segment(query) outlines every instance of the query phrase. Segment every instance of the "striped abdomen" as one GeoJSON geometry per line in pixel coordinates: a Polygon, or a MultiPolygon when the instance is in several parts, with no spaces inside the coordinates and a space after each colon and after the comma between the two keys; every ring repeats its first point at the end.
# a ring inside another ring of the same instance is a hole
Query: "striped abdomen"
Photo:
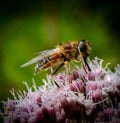
{"type": "Polygon", "coordinates": [[[53,54],[49,56],[45,57],[39,61],[35,68],[35,73],[37,73],[41,70],[45,70],[50,68],[50,67],[54,66],[59,63],[63,61],[63,57],[61,57],[61,54],[56,54],[58,53],[54,54],[53,54]]]}

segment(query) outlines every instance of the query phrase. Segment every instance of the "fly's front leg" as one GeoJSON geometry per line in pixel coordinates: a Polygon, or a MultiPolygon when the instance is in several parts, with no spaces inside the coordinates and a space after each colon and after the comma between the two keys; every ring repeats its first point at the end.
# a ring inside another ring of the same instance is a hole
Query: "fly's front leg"
{"type": "Polygon", "coordinates": [[[87,74],[87,70],[89,71],[91,71],[91,69],[88,64],[87,62],[87,58],[82,57],[82,64],[85,71],[87,74]],[[87,69],[85,68],[87,67],[87,69]]]}
{"type": "Polygon", "coordinates": [[[86,67],[87,65],[88,71],[91,71],[91,69],[88,64],[87,61],[87,59],[85,58],[82,59],[84,60],[86,67]]]}
{"type": "Polygon", "coordinates": [[[77,57],[76,59],[77,61],[81,61],[81,63],[83,67],[83,68],[87,74],[87,71],[91,71],[91,69],[88,64],[87,62],[87,58],[83,57],[77,57]]]}

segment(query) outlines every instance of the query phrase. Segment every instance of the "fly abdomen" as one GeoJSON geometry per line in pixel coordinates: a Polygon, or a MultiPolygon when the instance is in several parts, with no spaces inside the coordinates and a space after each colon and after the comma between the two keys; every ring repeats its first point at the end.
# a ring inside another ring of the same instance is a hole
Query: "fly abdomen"
{"type": "Polygon", "coordinates": [[[35,73],[37,73],[44,68],[45,65],[50,62],[50,60],[49,56],[47,57],[45,57],[39,61],[35,68],[35,73]]]}
{"type": "Polygon", "coordinates": [[[62,56],[57,54],[52,54],[52,55],[45,57],[39,61],[35,68],[35,73],[37,73],[41,70],[45,70],[49,69],[49,68],[54,66],[60,62],[62,62],[63,58],[64,57],[60,57],[62,56]]]}

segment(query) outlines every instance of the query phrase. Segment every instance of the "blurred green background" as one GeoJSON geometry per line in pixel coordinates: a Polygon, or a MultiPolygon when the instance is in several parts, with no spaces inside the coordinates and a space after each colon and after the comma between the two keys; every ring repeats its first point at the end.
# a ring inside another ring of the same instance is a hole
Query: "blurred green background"
{"type": "MultiPolygon", "coordinates": [[[[45,72],[42,72],[35,76],[34,75],[34,65],[24,68],[20,68],[20,65],[24,63],[29,60],[35,56],[34,54],[41,51],[53,48],[61,42],[65,42],[74,40],[87,39],[91,42],[92,46],[92,50],[91,59],[97,56],[104,59],[104,63],[111,62],[110,68],[113,69],[120,61],[120,17],[120,6],[119,1],[110,1],[106,0],[106,1],[102,0],[98,1],[94,0],[71,0],[67,1],[63,0],[58,1],[40,0],[1,0],[0,3],[0,64],[0,100],[6,100],[7,97],[10,96],[9,90],[13,88],[17,91],[24,89],[23,81],[27,81],[32,86],[32,78],[34,78],[37,84],[40,85],[42,81],[42,78],[45,78],[45,72]]],[[[49,71],[46,72],[49,73],[49,71]]]]}

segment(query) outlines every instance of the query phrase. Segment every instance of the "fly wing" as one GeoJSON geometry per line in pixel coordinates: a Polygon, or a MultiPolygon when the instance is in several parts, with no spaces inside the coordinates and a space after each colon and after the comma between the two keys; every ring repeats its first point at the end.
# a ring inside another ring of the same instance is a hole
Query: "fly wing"
{"type": "Polygon", "coordinates": [[[46,57],[58,52],[60,50],[58,48],[54,48],[56,49],[41,51],[43,52],[36,53],[39,55],[34,58],[25,63],[26,64],[21,65],[21,67],[25,67],[30,65],[33,64],[37,63],[38,62],[45,57],[46,57]]]}

